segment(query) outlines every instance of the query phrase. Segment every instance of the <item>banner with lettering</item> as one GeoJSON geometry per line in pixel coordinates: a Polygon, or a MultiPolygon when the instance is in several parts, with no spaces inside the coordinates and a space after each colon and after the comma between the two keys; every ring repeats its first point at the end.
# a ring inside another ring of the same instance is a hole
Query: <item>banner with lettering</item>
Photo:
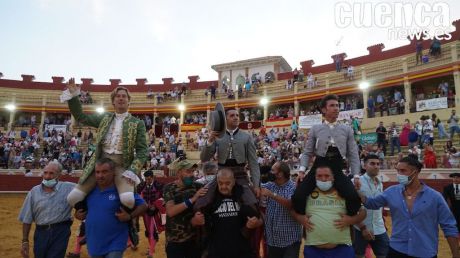
{"type": "Polygon", "coordinates": [[[307,129],[312,127],[314,125],[323,123],[322,122],[322,115],[320,114],[317,114],[313,115],[299,116],[298,126],[302,129],[307,129]]]}
{"type": "Polygon", "coordinates": [[[448,108],[448,104],[447,97],[443,97],[441,98],[437,98],[424,100],[416,101],[416,111],[420,111],[429,110],[439,109],[448,108]]]}
{"type": "Polygon", "coordinates": [[[354,109],[356,110],[340,111],[339,114],[338,119],[339,121],[344,120],[351,120],[351,117],[357,117],[361,119],[364,118],[364,109],[354,109]]]}
{"type": "Polygon", "coordinates": [[[377,143],[377,133],[369,133],[365,134],[361,134],[359,137],[360,139],[360,143],[363,145],[369,144],[373,144],[377,143]]]}

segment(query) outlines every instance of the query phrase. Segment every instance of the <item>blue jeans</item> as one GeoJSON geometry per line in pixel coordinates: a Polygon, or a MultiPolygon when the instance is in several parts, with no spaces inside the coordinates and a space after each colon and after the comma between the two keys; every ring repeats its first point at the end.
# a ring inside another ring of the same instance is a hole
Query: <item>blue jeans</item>
{"type": "Polygon", "coordinates": [[[448,137],[444,127],[442,124],[439,124],[438,127],[438,135],[439,139],[443,139],[444,137],[448,137]]]}
{"type": "Polygon", "coordinates": [[[56,225],[49,228],[45,228],[37,227],[34,233],[34,254],[35,258],[60,258],[65,257],[68,243],[71,232],[70,228],[71,224],[70,222],[56,225]]]}
{"type": "Polygon", "coordinates": [[[450,139],[453,140],[453,138],[455,134],[455,133],[460,134],[460,128],[457,124],[457,126],[454,126],[450,127],[450,139]]]}
{"type": "Polygon", "coordinates": [[[355,252],[356,256],[364,256],[367,245],[370,244],[374,253],[377,257],[386,257],[388,252],[389,244],[389,239],[387,234],[385,233],[379,235],[375,235],[375,239],[371,241],[369,241],[363,238],[361,231],[358,230],[354,228],[354,235],[355,237],[353,245],[355,252]]]}
{"type": "Polygon", "coordinates": [[[397,137],[392,137],[391,140],[390,144],[391,152],[391,156],[395,155],[394,154],[394,147],[396,146],[398,150],[398,154],[399,153],[401,152],[400,141],[399,136],[397,137]]]}
{"type": "Polygon", "coordinates": [[[285,247],[276,247],[268,245],[268,258],[297,258],[299,257],[299,253],[300,247],[301,242],[299,241],[285,247]]]}
{"type": "Polygon", "coordinates": [[[338,245],[337,247],[330,249],[326,249],[318,248],[314,246],[305,246],[304,249],[304,257],[307,258],[336,258],[334,257],[341,258],[355,258],[355,254],[353,249],[351,246],[345,245],[338,245]]]}
{"type": "Polygon", "coordinates": [[[102,256],[91,256],[91,258],[122,258],[123,256],[123,251],[114,251],[110,252],[102,256]]]}

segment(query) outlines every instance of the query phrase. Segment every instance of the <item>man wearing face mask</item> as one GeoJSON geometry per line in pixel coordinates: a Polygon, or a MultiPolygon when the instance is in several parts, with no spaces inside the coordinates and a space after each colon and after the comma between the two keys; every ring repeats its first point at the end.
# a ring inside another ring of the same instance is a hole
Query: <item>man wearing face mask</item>
{"type": "Polygon", "coordinates": [[[361,194],[361,198],[366,208],[371,209],[378,209],[385,206],[389,207],[391,211],[392,230],[392,234],[390,238],[389,251],[387,257],[393,258],[394,257],[437,257],[438,249],[438,226],[440,226],[445,235],[452,253],[452,257],[459,258],[458,241],[457,237],[458,233],[455,219],[442,195],[435,190],[420,182],[419,177],[420,172],[423,166],[416,158],[410,156],[400,159],[396,167],[397,173],[397,177],[399,184],[389,187],[381,194],[375,197],[367,197],[361,194]]]}
{"type": "Polygon", "coordinates": [[[200,251],[196,243],[196,231],[191,222],[193,215],[193,205],[199,197],[204,195],[207,191],[206,187],[201,188],[201,184],[194,182],[194,171],[197,165],[183,158],[179,158],[169,165],[169,168],[177,172],[177,179],[164,187],[163,193],[166,209],[167,216],[165,234],[166,232],[166,253],[168,258],[196,258],[200,257],[200,251]]]}
{"type": "MultiPolygon", "coordinates": [[[[388,243],[389,241],[383,219],[382,208],[375,210],[367,210],[367,215],[365,220],[359,224],[354,226],[354,233],[355,237],[353,245],[357,258],[364,258],[366,247],[370,244],[374,253],[377,258],[385,258],[388,251],[388,243]]],[[[383,186],[382,182],[379,178],[380,161],[378,156],[371,154],[364,157],[364,166],[366,173],[360,177],[361,187],[357,190],[363,194],[370,197],[375,197],[383,192],[383,186]]]]}
{"type": "Polygon", "coordinates": [[[21,251],[22,257],[26,258],[30,257],[29,250],[29,235],[32,222],[36,224],[34,236],[34,256],[38,258],[57,257],[64,257],[70,235],[70,228],[72,223],[71,216],[71,207],[67,202],[66,198],[69,193],[76,185],[70,182],[62,182],[58,180],[62,170],[62,165],[56,161],[52,161],[43,169],[43,179],[41,184],[33,187],[29,192],[25,200],[18,219],[23,223],[21,251]]]}
{"type": "Polygon", "coordinates": [[[290,180],[290,169],[287,163],[278,161],[273,165],[271,174],[274,175],[274,182],[269,182],[262,185],[261,191],[261,195],[268,198],[266,206],[265,225],[265,237],[268,247],[268,258],[295,258],[299,257],[299,252],[302,234],[302,226],[290,215],[291,203],[291,197],[295,190],[296,185],[294,181],[290,180]]]}
{"type": "Polygon", "coordinates": [[[305,241],[304,253],[304,257],[313,258],[331,257],[350,258],[354,258],[355,256],[352,246],[351,233],[350,226],[359,223],[365,219],[366,215],[366,210],[362,208],[355,214],[351,216],[346,215],[346,201],[336,189],[336,175],[332,171],[330,164],[323,162],[318,162],[315,175],[316,183],[316,187],[308,197],[305,214],[296,212],[295,216],[298,222],[302,224],[307,232],[307,237],[305,241]]]}
{"type": "Polygon", "coordinates": [[[351,173],[355,176],[355,184],[359,185],[359,175],[361,168],[357,145],[354,138],[353,129],[349,126],[337,123],[339,112],[338,96],[330,94],[323,97],[321,101],[321,109],[323,114],[324,120],[323,124],[314,125],[310,130],[304,152],[301,156],[299,171],[305,172],[310,160],[314,155],[315,160],[306,177],[297,187],[292,199],[294,211],[301,214],[305,212],[306,198],[313,192],[316,186],[315,175],[317,164],[325,163],[330,165],[336,182],[335,188],[345,200],[348,215],[352,216],[358,212],[360,208],[359,196],[356,191],[350,179],[345,176],[343,172],[345,159],[349,165],[351,173]]]}
{"type": "Polygon", "coordinates": [[[216,177],[217,172],[218,168],[217,164],[213,162],[207,162],[203,164],[203,170],[204,176],[196,181],[197,182],[203,185],[206,185],[214,180],[216,177]]]}

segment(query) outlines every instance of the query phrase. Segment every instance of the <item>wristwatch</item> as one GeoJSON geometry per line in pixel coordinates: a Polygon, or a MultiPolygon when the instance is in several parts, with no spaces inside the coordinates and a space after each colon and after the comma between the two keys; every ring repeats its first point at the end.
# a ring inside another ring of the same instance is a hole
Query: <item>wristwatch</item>
{"type": "Polygon", "coordinates": [[[273,197],[271,198],[275,198],[277,195],[277,193],[273,192],[273,197]]]}

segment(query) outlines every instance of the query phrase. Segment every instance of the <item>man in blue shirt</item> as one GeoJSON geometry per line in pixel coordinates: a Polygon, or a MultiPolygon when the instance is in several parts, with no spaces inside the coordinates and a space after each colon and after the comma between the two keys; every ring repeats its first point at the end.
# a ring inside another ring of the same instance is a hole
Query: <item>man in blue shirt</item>
{"type": "Polygon", "coordinates": [[[41,184],[33,187],[29,192],[25,200],[18,219],[23,223],[23,238],[21,248],[21,253],[22,257],[29,257],[29,235],[32,222],[36,224],[34,236],[34,255],[36,258],[59,257],[64,257],[70,235],[71,219],[71,207],[67,202],[66,197],[75,186],[75,183],[57,181],[62,171],[62,165],[56,161],[52,161],[43,169],[43,179],[41,184]]]}
{"type": "Polygon", "coordinates": [[[75,217],[81,220],[86,219],[86,236],[88,251],[92,258],[121,258],[126,247],[128,239],[128,222],[141,215],[147,210],[147,206],[143,200],[138,194],[135,194],[135,208],[130,214],[122,207],[117,190],[114,183],[115,177],[116,164],[110,159],[106,158],[101,158],[95,165],[96,186],[88,195],[86,199],[88,210],[87,212],[82,209],[77,210],[75,217]]]}
{"type": "Polygon", "coordinates": [[[458,233],[455,219],[449,209],[442,195],[435,190],[420,182],[418,177],[423,165],[419,162],[417,158],[409,156],[401,159],[398,163],[396,167],[399,185],[392,186],[385,190],[382,194],[372,198],[361,194],[361,198],[366,208],[371,209],[378,209],[385,206],[390,208],[392,220],[392,234],[390,240],[389,252],[387,257],[422,257],[420,258],[436,257],[438,250],[438,225],[441,227],[447,239],[453,257],[459,258],[458,243],[457,237],[458,233]]]}

